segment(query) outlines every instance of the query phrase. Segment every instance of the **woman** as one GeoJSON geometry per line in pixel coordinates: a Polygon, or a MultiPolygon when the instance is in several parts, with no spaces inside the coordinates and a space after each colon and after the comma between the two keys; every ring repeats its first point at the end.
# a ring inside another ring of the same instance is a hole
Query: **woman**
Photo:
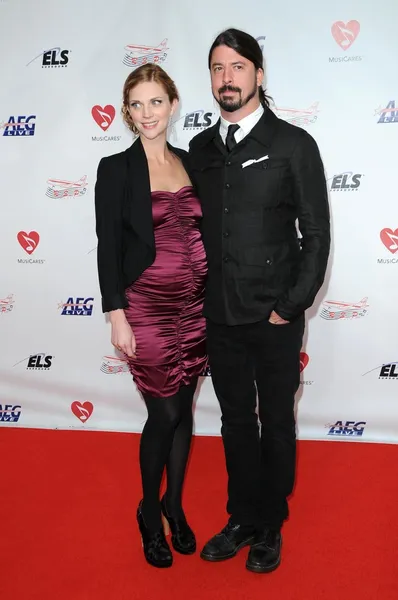
{"type": "Polygon", "coordinates": [[[166,143],[167,128],[180,98],[174,83],[162,68],[147,63],[131,73],[124,84],[122,113],[127,126],[139,137],[127,151],[101,159],[99,164],[95,191],[96,227],[98,242],[98,266],[103,312],[109,312],[113,345],[127,355],[134,380],[144,399],[148,413],[140,444],[140,463],[143,491],[143,498],[138,507],[137,518],[142,537],[145,557],[150,564],[159,567],[172,566],[172,555],[162,528],[161,513],[168,520],[172,534],[171,542],[175,550],[183,554],[192,554],[196,548],[195,536],[187,523],[181,503],[182,488],[192,435],[192,405],[198,377],[206,366],[205,329],[202,309],[207,266],[199,229],[201,210],[187,171],[187,153],[166,143]],[[159,502],[161,479],[165,466],[167,474],[167,491],[159,502]]]}

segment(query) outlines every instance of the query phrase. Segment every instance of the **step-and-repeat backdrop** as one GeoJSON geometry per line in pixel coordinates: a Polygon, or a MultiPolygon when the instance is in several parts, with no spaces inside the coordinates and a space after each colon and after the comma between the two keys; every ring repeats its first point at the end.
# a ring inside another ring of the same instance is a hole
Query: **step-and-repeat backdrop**
{"type": "MultiPolygon", "coordinates": [[[[122,86],[129,72],[146,62],[157,62],[175,79],[181,95],[179,112],[170,131],[170,143],[186,148],[191,137],[217,121],[218,112],[211,94],[207,58],[210,43],[221,30],[233,26],[247,31],[259,40],[266,61],[267,89],[275,102],[274,111],[281,118],[307,130],[318,142],[325,164],[333,223],[333,245],[327,278],[315,304],[307,313],[308,326],[302,351],[301,385],[297,396],[298,428],[300,438],[398,442],[398,196],[396,180],[398,148],[398,3],[394,0],[385,2],[345,0],[324,3],[314,0],[276,2],[203,0],[199,2],[107,0],[40,0],[0,0],[0,154],[1,159],[0,276],[0,425],[4,427],[75,428],[97,430],[140,431],[147,414],[123,359],[110,344],[110,326],[101,310],[96,267],[96,239],[94,225],[94,188],[99,158],[124,150],[133,141],[120,116],[122,86]]],[[[208,373],[200,381],[195,416],[197,434],[219,434],[220,412],[208,373]]]]}

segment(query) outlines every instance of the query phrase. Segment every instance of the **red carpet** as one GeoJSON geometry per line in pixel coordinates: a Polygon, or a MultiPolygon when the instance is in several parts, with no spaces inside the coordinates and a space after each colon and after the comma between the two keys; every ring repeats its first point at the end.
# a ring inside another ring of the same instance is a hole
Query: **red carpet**
{"type": "MultiPolygon", "coordinates": [[[[177,554],[172,569],[158,570],[146,565],[142,553],[135,518],[135,510],[140,497],[139,474],[137,464],[138,436],[128,434],[10,429],[0,428],[0,448],[3,461],[1,498],[3,519],[0,541],[1,578],[0,593],[1,600],[180,600],[253,600],[257,599],[296,600],[344,600],[354,598],[365,600],[398,600],[398,446],[357,443],[300,442],[299,447],[298,483],[291,504],[291,518],[284,528],[284,549],[281,567],[272,574],[258,575],[245,571],[246,548],[232,560],[217,564],[204,563],[198,556],[184,557],[177,554]]],[[[196,438],[186,485],[185,506],[200,546],[225,524],[225,476],[221,440],[216,438],[196,438]]]]}

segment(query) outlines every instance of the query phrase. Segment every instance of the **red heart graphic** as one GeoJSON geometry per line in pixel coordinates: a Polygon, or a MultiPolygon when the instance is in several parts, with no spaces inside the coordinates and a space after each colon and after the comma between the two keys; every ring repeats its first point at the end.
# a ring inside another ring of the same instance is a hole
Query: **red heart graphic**
{"type": "Polygon", "coordinates": [[[111,105],[107,105],[103,108],[97,105],[92,108],[91,113],[94,119],[101,129],[105,131],[109,128],[113,121],[115,117],[115,108],[111,105]]]}
{"type": "Polygon", "coordinates": [[[93,411],[94,407],[91,402],[85,402],[83,403],[76,401],[71,404],[71,409],[74,415],[78,418],[84,423],[89,419],[93,411]]]}
{"type": "Polygon", "coordinates": [[[347,23],[340,21],[335,22],[330,29],[335,40],[343,50],[347,50],[353,43],[357,37],[359,33],[360,29],[360,24],[357,20],[352,20],[347,23]]]}
{"type": "Polygon", "coordinates": [[[380,232],[380,236],[381,240],[386,247],[391,253],[395,254],[398,250],[398,228],[394,231],[389,228],[385,228],[380,232]]]}
{"type": "Polygon", "coordinates": [[[35,230],[28,233],[21,231],[17,234],[18,241],[22,247],[28,254],[32,254],[38,246],[40,238],[39,234],[35,230]]]}
{"type": "Polygon", "coordinates": [[[308,364],[309,362],[309,355],[304,352],[301,352],[300,355],[300,372],[302,372],[308,364]]]}

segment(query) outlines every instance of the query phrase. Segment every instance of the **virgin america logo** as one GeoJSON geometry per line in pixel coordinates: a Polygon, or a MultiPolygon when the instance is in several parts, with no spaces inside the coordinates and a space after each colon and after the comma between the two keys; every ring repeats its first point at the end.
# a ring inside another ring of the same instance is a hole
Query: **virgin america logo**
{"type": "Polygon", "coordinates": [[[344,301],[327,300],[323,302],[323,307],[320,314],[321,318],[328,320],[351,319],[362,317],[366,315],[369,305],[367,302],[368,298],[364,297],[360,302],[356,303],[342,302],[344,301]]]}

